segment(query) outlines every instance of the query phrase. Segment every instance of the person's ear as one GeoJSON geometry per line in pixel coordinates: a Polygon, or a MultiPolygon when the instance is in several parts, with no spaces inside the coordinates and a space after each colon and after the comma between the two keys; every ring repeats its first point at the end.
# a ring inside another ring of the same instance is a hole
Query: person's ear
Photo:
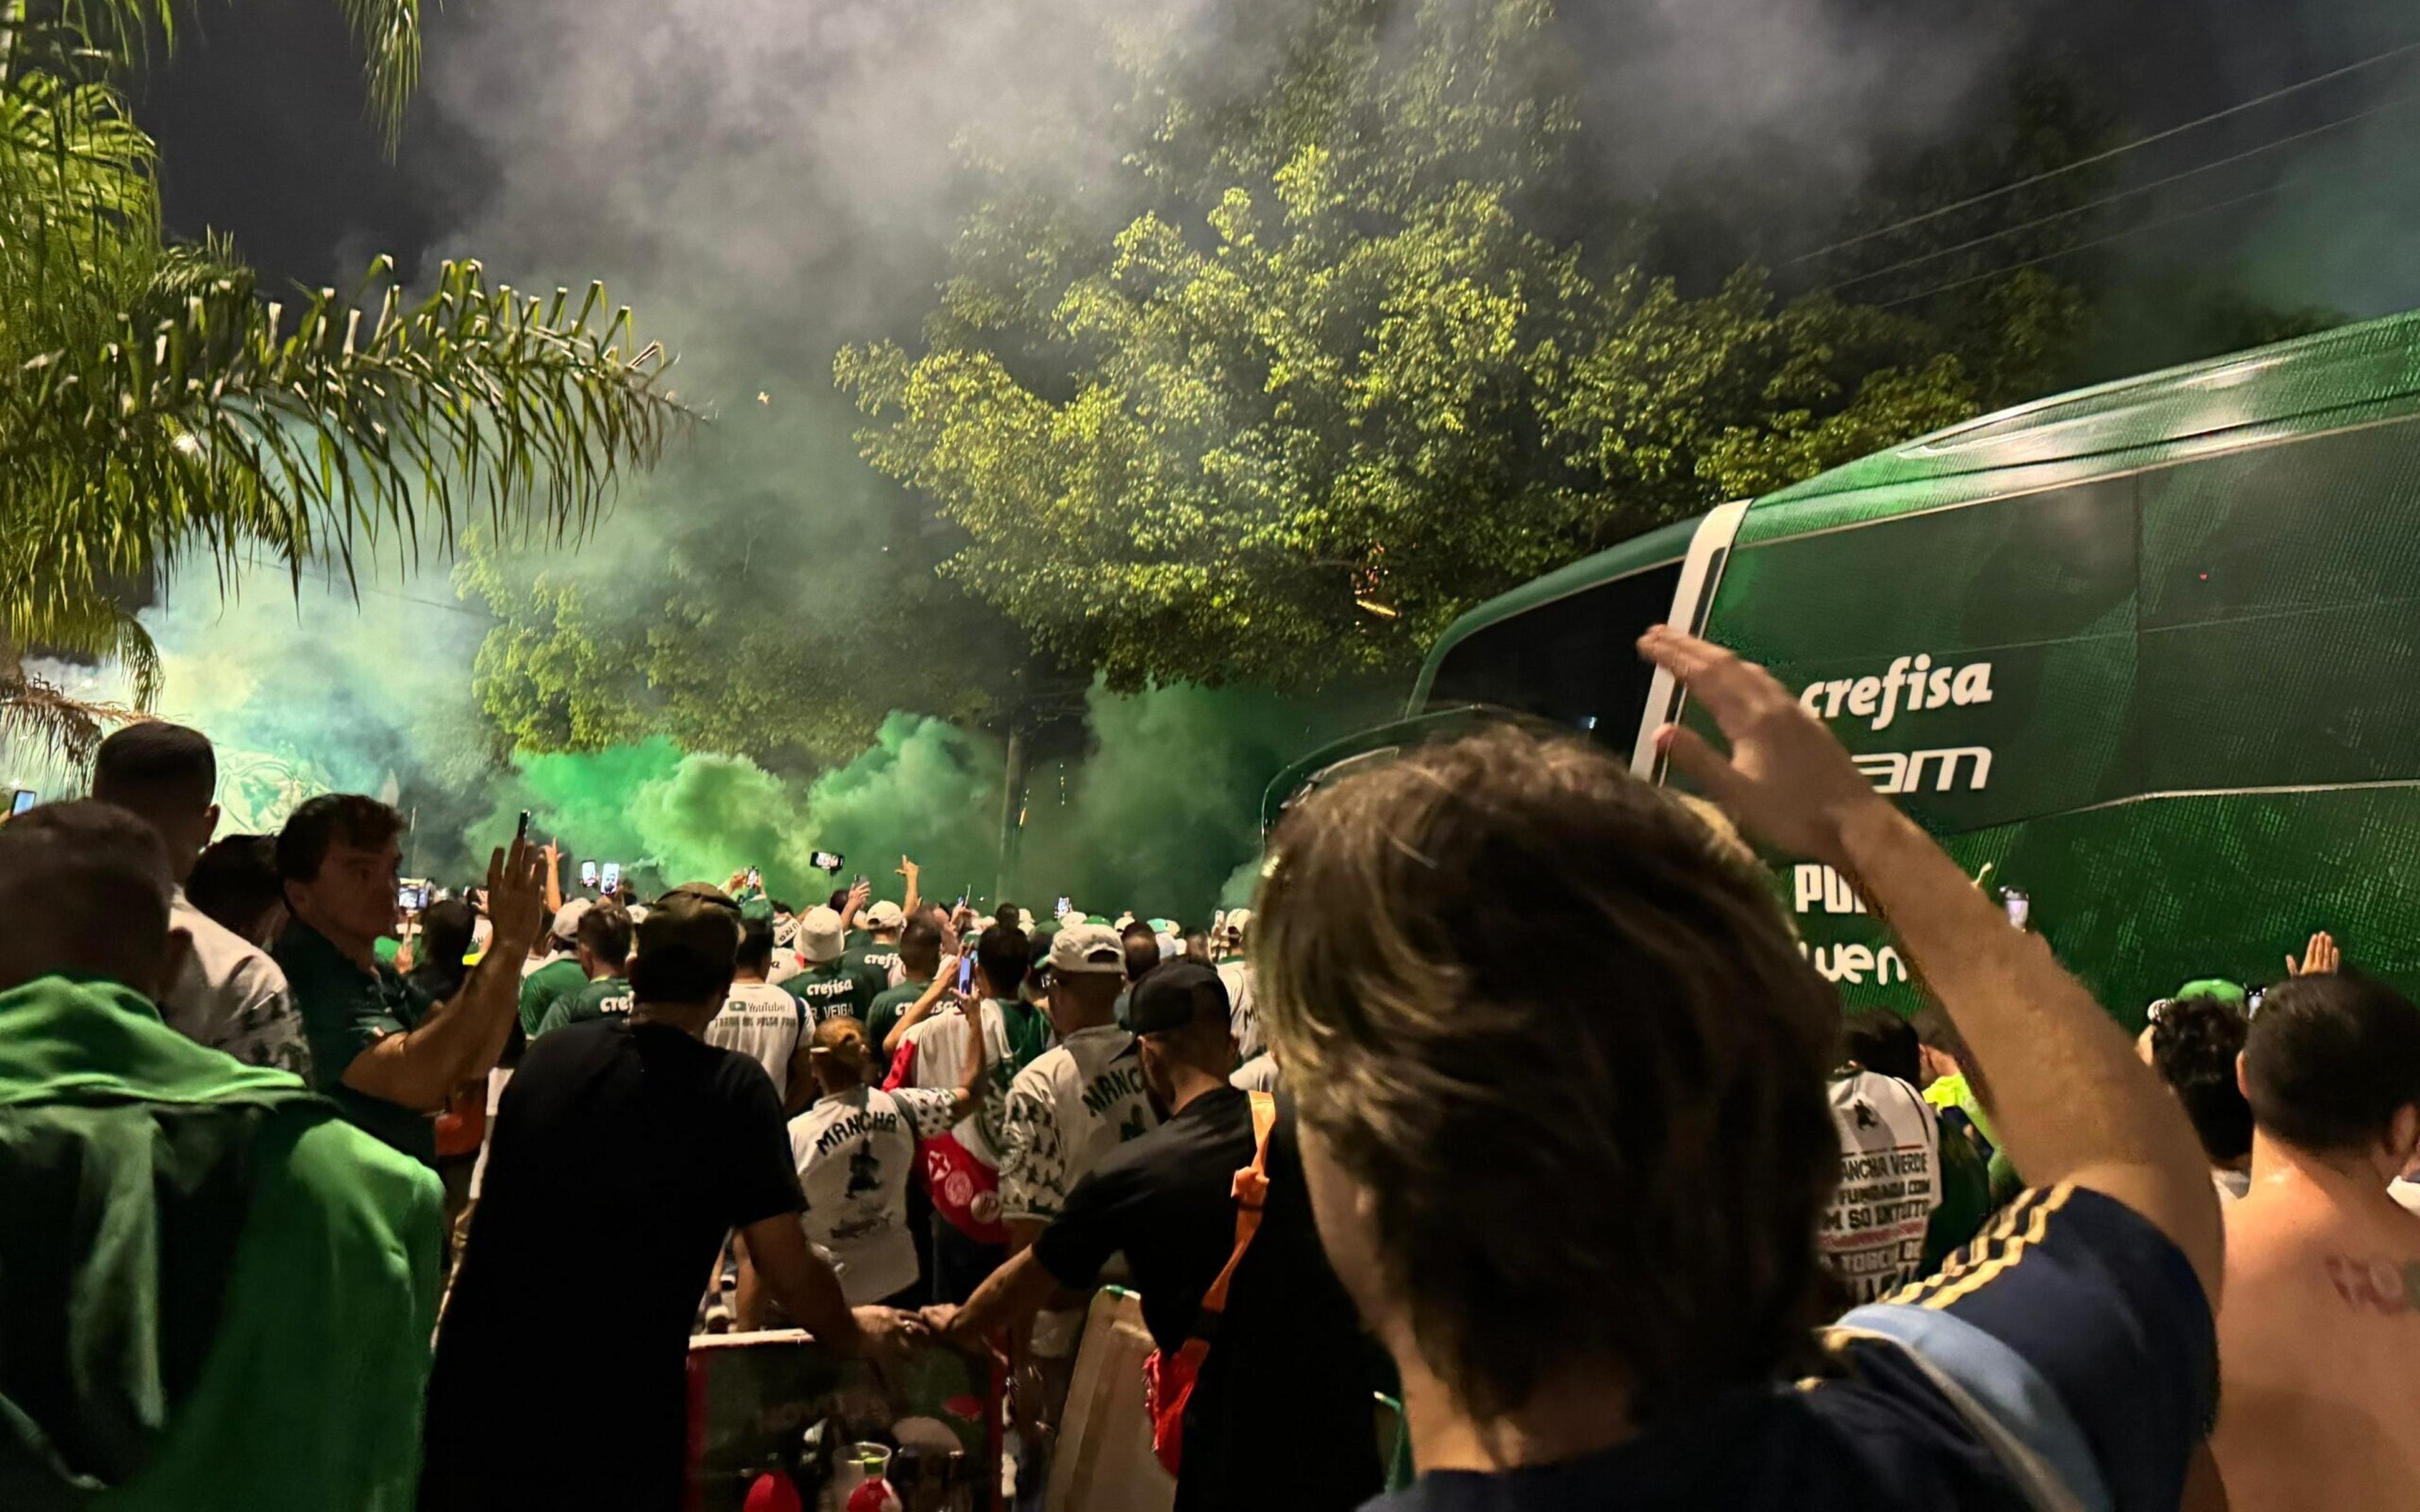
{"type": "Polygon", "coordinates": [[[2240,1093],[2249,1099],[2249,1086],[2246,1066],[2245,1053],[2240,1051],[2235,1060],[2235,1079],[2237,1088],[2240,1093]]]}
{"type": "Polygon", "coordinates": [[[206,846],[216,834],[222,819],[222,808],[217,804],[212,802],[208,808],[203,817],[202,831],[203,842],[206,846]]]}
{"type": "Polygon", "coordinates": [[[2416,1152],[2420,1152],[2420,1105],[2407,1103],[2397,1110],[2389,1125],[2389,1150],[2392,1175],[2399,1175],[2412,1165],[2416,1152]]]}
{"type": "Polygon", "coordinates": [[[167,931],[160,962],[158,980],[154,982],[133,984],[156,1004],[178,979],[192,952],[193,944],[190,933],[182,928],[172,928],[167,931]]]}

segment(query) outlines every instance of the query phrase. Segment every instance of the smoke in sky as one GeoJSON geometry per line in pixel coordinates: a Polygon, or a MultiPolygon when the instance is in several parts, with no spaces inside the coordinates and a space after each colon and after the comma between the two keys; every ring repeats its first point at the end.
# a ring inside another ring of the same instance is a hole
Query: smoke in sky
{"type": "MultiPolygon", "coordinates": [[[[560,563],[643,634],[664,561],[711,534],[778,568],[732,578],[727,591],[796,605],[799,656],[817,656],[817,630],[929,577],[935,525],[924,507],[860,461],[830,360],[845,342],[914,335],[985,165],[1011,164],[1111,226],[1127,214],[1124,160],[1156,117],[1122,62],[1147,49],[1210,90],[1248,86],[1309,0],[457,0],[430,15],[427,83],[396,181],[412,186],[426,255],[479,255],[497,276],[536,288],[599,275],[679,357],[679,392],[717,419],[655,474],[630,480],[600,532],[560,563]]],[[[164,714],[202,724],[231,755],[231,781],[248,811],[319,785],[395,793],[420,812],[424,872],[469,866],[525,806],[588,855],[646,865],[664,882],[762,865],[777,887],[807,894],[824,884],[806,853],[839,849],[889,892],[901,849],[926,862],[935,894],[990,880],[1004,754],[996,737],[902,709],[854,760],[779,770],[658,740],[593,754],[521,757],[499,749],[473,698],[473,661],[489,623],[433,563],[415,575],[390,569],[352,595],[252,573],[230,600],[207,580],[178,580],[149,619],[168,656],[164,714]]],[[[1578,169],[1603,199],[1655,207],[1687,176],[1780,163],[1794,188],[1758,244],[1793,251],[1824,231],[1883,158],[1991,117],[2017,69],[2065,69],[2123,133],[2153,131],[2395,44],[2409,9],[2383,4],[1925,0],[1564,0],[1559,23],[1582,118],[1578,169]]],[[[1249,689],[1165,688],[1129,699],[1092,693],[1085,755],[1036,771],[1016,886],[1034,897],[1066,891],[1080,906],[1192,913],[1249,889],[1260,788],[1285,761],[1383,710],[1384,698],[1312,709],[1249,689]]],[[[2180,247],[2203,272],[2275,302],[2370,314],[2420,302],[2415,106],[2257,162],[2242,190],[2278,186],[2256,209],[2118,248],[2147,287],[2172,287],[2180,247]]],[[[2415,89],[2420,75],[2398,67],[2235,129],[2234,150],[2415,89]]],[[[350,280],[366,244],[351,227],[304,278],[350,280]]],[[[899,657],[975,656],[982,648],[908,643],[899,657]]],[[[877,663],[861,671],[874,687],[906,678],[877,663]]],[[[241,149],[230,185],[262,177],[241,149]]],[[[183,145],[166,139],[173,190],[183,145]]]]}

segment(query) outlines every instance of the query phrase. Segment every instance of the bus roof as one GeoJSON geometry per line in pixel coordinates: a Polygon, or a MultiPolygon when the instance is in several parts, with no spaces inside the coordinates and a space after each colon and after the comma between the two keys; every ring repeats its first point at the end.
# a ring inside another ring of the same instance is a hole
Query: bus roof
{"type": "Polygon", "coordinates": [[[2420,312],[2412,312],[2051,397],[1973,420],[1845,465],[1758,500],[1742,525],[1738,543],[1744,545],[1921,510],[1952,506],[2181,461],[2191,456],[2420,414],[2420,312]]]}
{"type": "MultiPolygon", "coordinates": [[[[2420,414],[2420,312],[2412,312],[2046,398],[1967,422],[1845,465],[1757,500],[1741,521],[1739,546],[2064,485],[2291,437],[2420,414]]],[[[1424,662],[1409,707],[1421,708],[1441,660],[1460,641],[1481,629],[1603,581],[1683,559],[1699,522],[1692,517],[1576,562],[1473,609],[1447,628],[1424,662]]]]}

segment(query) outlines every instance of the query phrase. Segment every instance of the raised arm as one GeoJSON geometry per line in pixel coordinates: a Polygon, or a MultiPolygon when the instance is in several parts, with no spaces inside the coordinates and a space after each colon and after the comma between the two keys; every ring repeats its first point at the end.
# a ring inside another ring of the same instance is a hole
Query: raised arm
{"type": "Polygon", "coordinates": [[[905,878],[905,890],[902,907],[904,915],[910,919],[914,918],[923,901],[921,891],[921,869],[912,859],[903,855],[899,873],[905,878]]]}
{"type": "Polygon", "coordinates": [[[1687,685],[1730,743],[1727,755],[1686,729],[1668,725],[1656,737],[1673,764],[1744,825],[1776,846],[1839,868],[1888,925],[1966,1041],[1989,1091],[1995,1123],[2013,1163],[2035,1186],[2071,1182],[2121,1201],[2165,1234],[2191,1262],[2214,1307],[2219,1294],[2222,1227],[2199,1142],[2179,1104],[2137,1058],[2127,1037],[2037,936],[2015,928],[1925,832],[1875,793],[1834,737],[1768,672],[1712,644],[1665,626],[1641,639],[1641,652],[1687,685]]]}
{"type": "MultiPolygon", "coordinates": [[[[902,1015],[896,1025],[886,1034],[881,1049],[886,1057],[894,1056],[909,1029],[925,1018],[951,989],[958,970],[959,957],[943,955],[939,962],[934,978],[918,998],[902,1015]]],[[[983,1050],[979,1047],[970,1053],[979,1058],[983,1050]]],[[[977,1040],[981,1038],[978,1026],[977,1040]]]]}
{"type": "Polygon", "coordinates": [[[544,903],[546,917],[550,919],[559,913],[564,905],[560,875],[561,850],[556,841],[551,838],[541,851],[544,860],[544,903]]]}
{"type": "Polygon", "coordinates": [[[543,897],[536,849],[517,837],[508,852],[501,847],[491,855],[488,892],[492,932],[488,950],[454,997],[435,1007],[420,1024],[405,1033],[389,1035],[360,1052],[343,1072],[341,1081],[355,1091],[425,1112],[441,1112],[457,1087],[494,1067],[518,1019],[520,967],[543,923],[543,897]]]}

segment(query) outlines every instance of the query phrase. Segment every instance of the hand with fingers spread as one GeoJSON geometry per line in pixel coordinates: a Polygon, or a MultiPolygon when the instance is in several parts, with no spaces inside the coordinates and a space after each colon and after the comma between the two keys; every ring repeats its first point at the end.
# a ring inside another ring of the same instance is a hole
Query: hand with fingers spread
{"type": "Polygon", "coordinates": [[[493,850],[488,875],[487,910],[495,933],[490,949],[502,949],[515,960],[526,953],[545,924],[545,895],[539,849],[523,837],[517,837],[509,846],[493,850]]]}
{"type": "Polygon", "coordinates": [[[2287,955],[2286,963],[2289,976],[2296,977],[2335,974],[2342,967],[2340,952],[2330,933],[2322,931],[2313,934],[2307,942],[2305,951],[2299,961],[2291,954],[2287,955]]]}
{"type": "Polygon", "coordinates": [[[1745,827],[1784,850],[1837,864],[1842,859],[1845,821],[1862,810],[1887,807],[1830,732],[1798,703],[1771,673],[1725,649],[1668,626],[1656,626],[1639,640],[1640,653],[1686,685],[1690,695],[1710,712],[1731,748],[1726,755],[1688,728],[1669,724],[1657,733],[1657,744],[1678,769],[1745,827]]]}

